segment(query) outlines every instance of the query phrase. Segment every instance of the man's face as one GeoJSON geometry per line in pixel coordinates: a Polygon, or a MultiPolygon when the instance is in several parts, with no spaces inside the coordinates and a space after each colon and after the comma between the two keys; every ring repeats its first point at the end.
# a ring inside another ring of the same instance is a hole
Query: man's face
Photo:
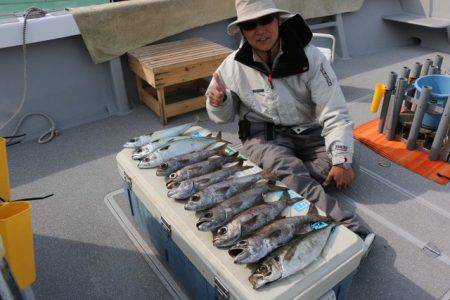
{"type": "Polygon", "coordinates": [[[270,15],[264,16],[260,18],[241,23],[240,27],[241,31],[245,38],[252,47],[253,48],[260,51],[268,51],[272,49],[278,39],[279,29],[280,22],[278,16],[274,14],[275,15],[270,15]]]}

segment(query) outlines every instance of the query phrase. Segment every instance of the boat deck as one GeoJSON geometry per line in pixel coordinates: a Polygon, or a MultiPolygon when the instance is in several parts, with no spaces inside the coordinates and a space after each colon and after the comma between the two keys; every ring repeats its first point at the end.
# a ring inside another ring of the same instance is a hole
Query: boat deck
{"type": "MultiPolygon", "coordinates": [[[[171,298],[170,294],[135,247],[105,204],[104,198],[108,193],[120,189],[123,183],[118,174],[115,159],[124,142],[131,137],[162,128],[157,117],[145,107],[138,106],[127,116],[110,118],[64,131],[50,143],[41,145],[31,141],[8,148],[13,199],[55,193],[54,197],[33,203],[33,222],[35,237],[35,248],[38,278],[33,288],[37,298],[47,299],[90,298],[151,298],[171,298]]],[[[450,226],[450,187],[439,185],[394,164],[383,168],[377,163],[385,159],[356,141],[355,150],[357,180],[350,189],[335,194],[344,204],[357,212],[378,234],[373,251],[362,265],[354,278],[349,299],[439,299],[450,296],[450,242],[448,230],[450,226]],[[421,249],[429,242],[435,244],[443,254],[433,258],[430,252],[421,249]]],[[[374,118],[368,111],[373,86],[377,82],[386,80],[389,70],[400,71],[401,67],[433,57],[437,53],[417,46],[409,46],[348,60],[337,60],[334,65],[353,117],[357,125],[374,118]]],[[[236,123],[219,125],[206,121],[201,125],[213,131],[222,130],[225,139],[238,143],[236,123]]],[[[169,126],[190,122],[195,118],[193,113],[169,119],[169,126]]],[[[445,70],[449,68],[450,55],[443,53],[445,70]]],[[[206,113],[201,110],[200,115],[207,120],[206,113]]]]}

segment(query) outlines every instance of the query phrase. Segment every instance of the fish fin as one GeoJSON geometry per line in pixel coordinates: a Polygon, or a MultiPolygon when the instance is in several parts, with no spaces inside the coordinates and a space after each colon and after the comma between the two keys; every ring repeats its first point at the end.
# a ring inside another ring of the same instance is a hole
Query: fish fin
{"type": "Polygon", "coordinates": [[[215,190],[217,192],[221,192],[225,193],[229,188],[230,187],[222,187],[215,190]]]}
{"type": "Polygon", "coordinates": [[[260,217],[259,215],[256,215],[254,216],[248,220],[247,220],[243,222],[242,222],[241,226],[243,226],[249,224],[254,223],[258,221],[260,217]]]}
{"type": "Polygon", "coordinates": [[[283,193],[282,197],[288,197],[288,196],[287,192],[288,188],[283,186],[277,185],[276,186],[276,182],[270,181],[268,181],[269,188],[271,192],[276,191],[283,191],[283,193]]]}
{"type": "Polygon", "coordinates": [[[195,182],[198,184],[203,184],[208,182],[211,180],[208,178],[204,178],[195,182]]]}
{"type": "Polygon", "coordinates": [[[159,151],[165,151],[169,149],[171,145],[166,145],[157,149],[159,151]]]}
{"type": "Polygon", "coordinates": [[[265,179],[270,183],[271,182],[276,182],[278,179],[276,175],[266,170],[264,170],[261,172],[261,176],[265,179]]]}
{"type": "Polygon", "coordinates": [[[329,218],[331,217],[325,216],[320,215],[318,210],[316,206],[312,203],[310,203],[310,206],[307,215],[313,220],[317,222],[320,221],[328,221],[332,220],[329,218]]]}
{"type": "Polygon", "coordinates": [[[229,208],[231,208],[233,210],[238,209],[240,208],[242,203],[240,202],[233,202],[235,203],[231,203],[229,206],[229,208]]]}
{"type": "Polygon", "coordinates": [[[267,238],[270,239],[274,239],[272,238],[276,239],[282,234],[282,230],[278,229],[276,230],[270,234],[267,238]]]}

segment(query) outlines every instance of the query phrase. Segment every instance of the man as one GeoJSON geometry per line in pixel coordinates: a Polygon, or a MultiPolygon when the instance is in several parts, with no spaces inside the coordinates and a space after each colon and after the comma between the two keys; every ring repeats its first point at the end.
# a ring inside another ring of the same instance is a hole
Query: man
{"type": "Polygon", "coordinates": [[[324,187],[333,182],[341,189],[348,187],[354,179],[354,172],[351,166],[353,150],[352,122],[341,90],[330,64],[317,48],[309,44],[312,38],[312,32],[301,17],[276,8],[272,0],[236,0],[237,20],[228,26],[228,33],[234,34],[240,31],[244,38],[244,43],[239,49],[227,57],[215,73],[208,89],[206,106],[210,119],[218,123],[232,122],[236,113],[239,115],[239,136],[243,143],[243,151],[249,159],[264,169],[272,172],[285,184],[308,199],[336,220],[342,222],[365,240],[368,248],[376,236],[368,230],[355,215],[348,211],[342,210],[336,200],[325,193],[324,187]]]}

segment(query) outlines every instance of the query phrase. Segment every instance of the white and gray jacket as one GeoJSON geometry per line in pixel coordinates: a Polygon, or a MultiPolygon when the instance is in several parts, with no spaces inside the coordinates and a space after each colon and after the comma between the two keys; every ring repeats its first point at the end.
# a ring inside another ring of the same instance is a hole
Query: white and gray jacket
{"type": "MultiPolygon", "coordinates": [[[[330,64],[322,53],[314,46],[308,44],[311,38],[309,29],[300,16],[296,15],[282,24],[280,28],[280,36],[282,44],[282,50],[275,60],[272,70],[255,58],[250,46],[246,43],[227,57],[217,69],[227,89],[227,100],[219,107],[212,107],[207,99],[206,106],[209,118],[216,123],[224,123],[233,121],[236,114],[253,122],[270,122],[276,125],[289,126],[298,126],[299,131],[321,126],[326,148],[334,165],[344,162],[352,162],[353,146],[353,137],[352,132],[353,126],[344,97],[336,76],[330,64]]],[[[213,78],[208,89],[209,90],[215,83],[213,78]]]]}

